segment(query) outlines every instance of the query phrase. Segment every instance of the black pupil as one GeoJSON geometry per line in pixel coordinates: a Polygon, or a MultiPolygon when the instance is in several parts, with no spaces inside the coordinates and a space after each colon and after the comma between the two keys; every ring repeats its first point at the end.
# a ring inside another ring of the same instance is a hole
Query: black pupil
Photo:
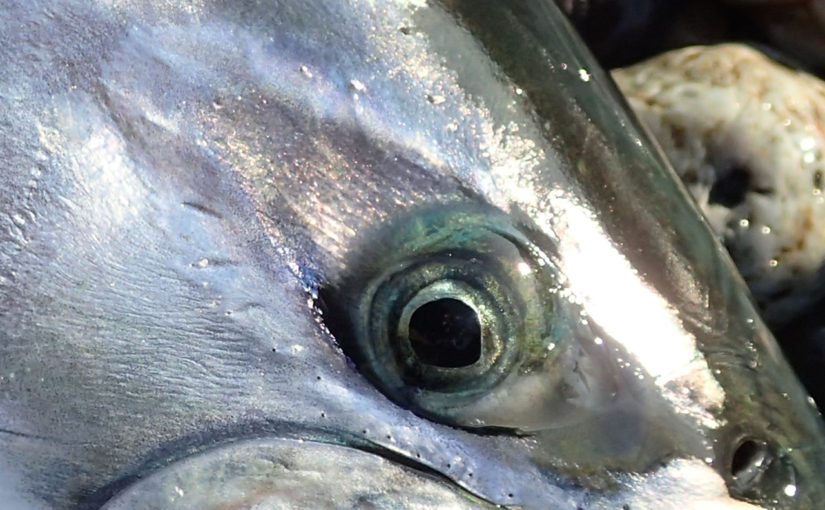
{"type": "Polygon", "coordinates": [[[481,355],[481,328],[476,312],[462,301],[449,298],[444,298],[429,302],[417,308],[410,318],[409,327],[409,337],[411,345],[416,355],[422,363],[447,368],[465,367],[473,364],[479,360],[481,355]]]}

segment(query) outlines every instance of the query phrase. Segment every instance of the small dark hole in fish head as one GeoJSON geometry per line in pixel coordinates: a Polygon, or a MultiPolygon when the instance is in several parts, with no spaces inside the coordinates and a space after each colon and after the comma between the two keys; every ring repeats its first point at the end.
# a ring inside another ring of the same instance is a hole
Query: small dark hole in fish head
{"type": "Polygon", "coordinates": [[[741,490],[746,491],[758,482],[761,476],[766,470],[771,462],[771,454],[767,445],[763,442],[752,439],[743,439],[736,448],[733,453],[730,466],[731,474],[734,480],[741,490]]]}
{"type": "Polygon", "coordinates": [[[439,367],[454,368],[470,366],[481,358],[481,328],[476,311],[460,300],[449,298],[444,298],[428,302],[417,308],[410,318],[409,327],[409,339],[412,349],[421,362],[439,367]]]}

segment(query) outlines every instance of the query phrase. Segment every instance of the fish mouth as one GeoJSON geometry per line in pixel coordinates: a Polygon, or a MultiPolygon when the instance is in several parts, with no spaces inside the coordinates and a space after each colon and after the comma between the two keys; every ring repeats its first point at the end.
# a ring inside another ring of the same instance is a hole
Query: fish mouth
{"type": "Polygon", "coordinates": [[[459,487],[444,475],[406,457],[375,445],[353,445],[322,440],[279,437],[261,437],[224,443],[172,462],[143,477],[139,477],[102,505],[102,510],[183,509],[223,510],[247,508],[490,508],[498,507],[459,487]]]}

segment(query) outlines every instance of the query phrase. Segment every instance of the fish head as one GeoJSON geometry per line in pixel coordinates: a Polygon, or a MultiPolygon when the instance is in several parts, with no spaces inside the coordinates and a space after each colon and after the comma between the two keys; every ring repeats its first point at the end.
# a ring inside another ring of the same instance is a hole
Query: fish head
{"type": "Polygon", "coordinates": [[[470,507],[577,508],[815,508],[824,492],[825,435],[822,424],[757,314],[732,266],[662,157],[554,6],[547,2],[339,2],[330,0],[252,4],[66,2],[34,11],[15,4],[4,17],[5,31],[2,108],[5,116],[0,193],[8,209],[0,242],[2,315],[0,370],[0,486],[17,508],[470,507]]]}

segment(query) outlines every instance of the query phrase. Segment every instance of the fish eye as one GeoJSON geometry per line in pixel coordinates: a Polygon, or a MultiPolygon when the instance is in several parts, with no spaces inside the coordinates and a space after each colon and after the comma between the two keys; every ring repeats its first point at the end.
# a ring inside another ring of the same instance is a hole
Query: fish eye
{"type": "Polygon", "coordinates": [[[374,374],[388,388],[412,388],[440,393],[465,396],[490,387],[508,372],[514,360],[518,357],[520,329],[519,323],[524,305],[512,288],[497,258],[506,247],[507,241],[490,239],[496,234],[486,233],[486,247],[495,242],[501,244],[498,255],[466,250],[453,250],[415,254],[407,261],[395,267],[392,273],[379,276],[375,285],[367,289],[363,302],[363,345],[367,371],[374,374]]]}
{"type": "Polygon", "coordinates": [[[425,416],[461,426],[484,426],[472,407],[506,381],[553,356],[549,346],[555,334],[554,303],[551,291],[557,284],[542,251],[501,212],[466,210],[442,210],[420,213],[398,225],[391,225],[368,245],[377,251],[355,269],[338,287],[345,290],[332,297],[322,295],[325,302],[334,304],[324,313],[343,320],[326,317],[328,325],[348,355],[379,389],[397,402],[425,416]]]}

